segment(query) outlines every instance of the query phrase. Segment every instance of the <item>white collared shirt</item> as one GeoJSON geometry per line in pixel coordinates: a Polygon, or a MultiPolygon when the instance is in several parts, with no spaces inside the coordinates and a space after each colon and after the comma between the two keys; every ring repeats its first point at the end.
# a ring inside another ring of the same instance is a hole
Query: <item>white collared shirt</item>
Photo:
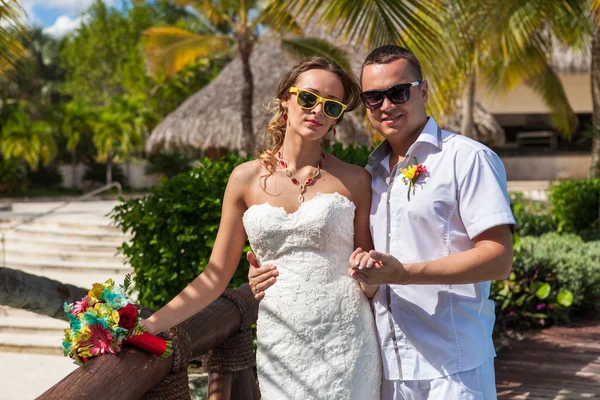
{"type": "MultiPolygon", "coordinates": [[[[371,173],[373,196],[370,221],[375,250],[390,253],[402,262],[411,263],[433,260],[473,248],[472,238],[495,226],[515,223],[507,194],[505,169],[499,157],[487,147],[466,137],[440,129],[434,119],[430,117],[423,131],[408,151],[405,159],[389,171],[390,145],[386,140],[370,155],[367,170],[371,173]],[[408,201],[407,194],[409,187],[400,170],[414,163],[414,158],[429,171],[418,178],[408,201]]],[[[428,380],[475,368],[495,355],[492,339],[492,331],[495,319],[494,304],[489,298],[490,281],[472,284],[450,285],[382,285],[373,300],[377,326],[381,344],[385,378],[391,380],[428,380]]]]}

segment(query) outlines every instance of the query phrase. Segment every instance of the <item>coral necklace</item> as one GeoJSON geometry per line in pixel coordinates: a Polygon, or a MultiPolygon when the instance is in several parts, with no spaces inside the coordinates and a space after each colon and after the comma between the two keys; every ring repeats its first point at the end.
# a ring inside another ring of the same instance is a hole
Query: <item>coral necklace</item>
{"type": "Polygon", "coordinates": [[[303,195],[306,190],[306,186],[310,185],[316,181],[320,175],[320,170],[322,167],[325,156],[325,152],[321,151],[321,156],[319,161],[316,165],[316,169],[312,175],[312,177],[308,179],[302,184],[294,177],[292,173],[288,168],[287,163],[282,158],[282,150],[279,150],[277,154],[277,160],[279,166],[285,169],[286,174],[291,180],[293,184],[299,187],[300,195],[299,193],[298,199],[299,203],[304,203],[304,197],[303,195]]]}

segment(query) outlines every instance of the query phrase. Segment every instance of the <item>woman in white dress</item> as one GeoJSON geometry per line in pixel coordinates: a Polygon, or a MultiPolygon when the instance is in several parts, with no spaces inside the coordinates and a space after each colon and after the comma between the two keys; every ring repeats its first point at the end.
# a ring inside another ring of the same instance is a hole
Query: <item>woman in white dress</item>
{"type": "Polygon", "coordinates": [[[278,282],[260,303],[257,331],[257,369],[262,400],[306,399],[379,399],[381,365],[374,320],[367,297],[372,297],[378,287],[361,286],[347,275],[348,258],[355,248],[372,249],[372,241],[368,225],[371,199],[370,176],[363,168],[345,163],[321,149],[321,139],[327,134],[335,134],[335,126],[343,117],[343,112],[353,110],[359,103],[360,88],[355,77],[325,58],[312,57],[296,65],[282,78],[277,92],[278,110],[266,130],[269,146],[256,160],[242,164],[232,172],[224,195],[221,222],[211,257],[204,271],[177,296],[143,323],[150,333],[158,333],[184,321],[214,301],[225,289],[235,271],[247,236],[260,263],[278,265],[278,282]]]}

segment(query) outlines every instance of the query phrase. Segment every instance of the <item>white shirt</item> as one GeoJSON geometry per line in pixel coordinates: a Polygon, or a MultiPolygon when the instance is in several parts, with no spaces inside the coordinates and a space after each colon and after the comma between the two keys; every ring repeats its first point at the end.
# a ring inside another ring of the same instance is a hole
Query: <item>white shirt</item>
{"type": "MultiPolygon", "coordinates": [[[[370,220],[375,249],[382,252],[390,253],[405,264],[439,259],[474,247],[473,238],[494,226],[515,224],[507,194],[505,169],[499,157],[487,147],[466,137],[440,129],[434,119],[430,117],[423,131],[408,151],[405,159],[389,171],[390,144],[385,140],[370,156],[367,170],[371,173],[373,196],[370,220]],[[426,167],[428,173],[419,177],[408,201],[407,192],[409,187],[400,170],[414,163],[414,158],[426,167]]],[[[373,300],[376,320],[382,351],[385,378],[391,380],[428,380],[475,368],[486,360],[495,356],[492,333],[495,317],[493,301],[489,299],[490,285],[488,281],[474,284],[448,285],[382,285],[373,300]]]]}

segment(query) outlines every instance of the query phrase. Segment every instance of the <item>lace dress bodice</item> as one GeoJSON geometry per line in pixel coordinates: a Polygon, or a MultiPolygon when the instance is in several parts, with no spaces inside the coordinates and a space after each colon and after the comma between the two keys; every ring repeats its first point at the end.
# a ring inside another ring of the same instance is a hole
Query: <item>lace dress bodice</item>
{"type": "Polygon", "coordinates": [[[257,326],[257,366],[262,400],[289,399],[299,400],[316,399],[378,399],[381,380],[381,365],[373,315],[368,301],[355,281],[348,276],[348,259],[354,248],[354,204],[347,198],[337,193],[319,194],[302,204],[296,212],[289,214],[282,208],[272,206],[267,203],[250,207],[244,215],[243,222],[252,248],[262,265],[276,265],[279,272],[276,284],[269,288],[260,304],[257,326]]]}

